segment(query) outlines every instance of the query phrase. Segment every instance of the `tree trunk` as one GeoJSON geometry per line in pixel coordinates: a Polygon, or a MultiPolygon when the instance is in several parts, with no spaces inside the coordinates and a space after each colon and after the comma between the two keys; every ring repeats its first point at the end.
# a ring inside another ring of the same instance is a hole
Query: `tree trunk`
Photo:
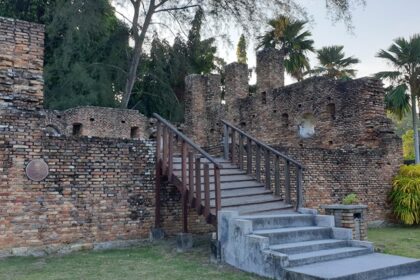
{"type": "Polygon", "coordinates": [[[135,2],[134,6],[135,12],[133,23],[133,31],[138,34],[133,34],[135,41],[135,46],[133,51],[133,55],[131,60],[124,92],[121,105],[122,108],[127,108],[132,92],[135,83],[137,78],[137,71],[142,52],[143,44],[155,10],[155,1],[151,0],[149,5],[150,5],[143,24],[141,31],[139,36],[137,26],[138,22],[140,5],[140,1],[135,2]]]}
{"type": "Polygon", "coordinates": [[[415,163],[418,164],[420,163],[420,150],[419,141],[418,126],[417,107],[417,99],[415,94],[413,93],[411,93],[412,110],[413,124],[414,137],[415,153],[415,163]]]}

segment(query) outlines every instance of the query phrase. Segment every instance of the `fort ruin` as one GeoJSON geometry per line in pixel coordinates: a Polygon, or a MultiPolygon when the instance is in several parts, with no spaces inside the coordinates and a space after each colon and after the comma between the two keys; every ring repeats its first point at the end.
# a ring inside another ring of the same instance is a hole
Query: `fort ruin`
{"type": "MultiPolygon", "coordinates": [[[[44,110],[43,105],[43,26],[16,20],[0,18],[0,142],[0,256],[37,254],[78,249],[109,247],[135,243],[147,238],[155,220],[155,166],[156,141],[151,138],[153,128],[150,120],[134,111],[91,107],[74,108],[63,112],[44,110]],[[44,180],[34,181],[28,178],[25,170],[30,161],[42,159],[48,166],[48,175],[44,180]]],[[[225,93],[226,105],[221,102],[221,80],[219,75],[192,75],[186,78],[186,106],[184,130],[196,142],[213,153],[220,153],[222,146],[222,119],[226,119],[256,137],[297,159],[305,165],[304,179],[305,207],[319,208],[323,204],[339,203],[346,194],[357,193],[362,202],[368,205],[368,221],[386,220],[390,211],[386,196],[391,187],[391,178],[402,162],[401,141],[393,132],[392,123],[386,117],[384,106],[384,90],[379,81],[368,78],[346,81],[331,80],[324,78],[313,78],[285,87],[281,54],[274,50],[267,50],[258,54],[258,93],[249,95],[248,65],[235,63],[226,66],[225,93]]],[[[163,230],[170,235],[181,231],[181,213],[180,194],[174,186],[167,186],[161,190],[163,230]]],[[[205,233],[215,229],[192,211],[189,220],[191,233],[205,233]]]]}

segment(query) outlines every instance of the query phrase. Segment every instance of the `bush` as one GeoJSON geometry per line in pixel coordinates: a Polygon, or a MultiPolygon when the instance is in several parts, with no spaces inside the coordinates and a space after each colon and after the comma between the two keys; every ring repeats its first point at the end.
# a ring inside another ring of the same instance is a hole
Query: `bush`
{"type": "Polygon", "coordinates": [[[344,197],[344,198],[342,202],[345,205],[357,204],[358,202],[358,198],[356,194],[352,193],[348,195],[344,197]]]}
{"type": "Polygon", "coordinates": [[[403,147],[403,155],[405,160],[413,160],[415,159],[414,142],[414,133],[412,129],[407,131],[406,132],[406,133],[402,135],[403,147]]]}
{"type": "Polygon", "coordinates": [[[397,218],[407,225],[420,224],[420,165],[415,165],[405,166],[405,165],[400,168],[398,175],[394,177],[392,190],[390,196],[393,206],[393,211],[397,218]]]}

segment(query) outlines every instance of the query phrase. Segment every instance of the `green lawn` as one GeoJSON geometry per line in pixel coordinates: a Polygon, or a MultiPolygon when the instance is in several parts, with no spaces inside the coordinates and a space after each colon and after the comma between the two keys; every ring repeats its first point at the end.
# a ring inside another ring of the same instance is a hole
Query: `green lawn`
{"type": "Polygon", "coordinates": [[[26,280],[77,279],[98,279],[102,280],[133,279],[160,279],[164,280],[215,279],[237,280],[242,279],[263,279],[256,276],[238,271],[226,266],[219,266],[210,262],[208,244],[203,243],[187,253],[179,254],[174,250],[175,246],[171,243],[161,243],[163,244],[147,245],[130,249],[112,250],[96,252],[80,252],[64,256],[55,256],[43,258],[29,258],[17,257],[0,260],[0,279],[26,280]]]}
{"type": "Polygon", "coordinates": [[[384,253],[399,255],[403,256],[416,258],[420,259],[420,227],[388,227],[386,228],[368,229],[368,240],[374,242],[375,248],[384,253]]]}

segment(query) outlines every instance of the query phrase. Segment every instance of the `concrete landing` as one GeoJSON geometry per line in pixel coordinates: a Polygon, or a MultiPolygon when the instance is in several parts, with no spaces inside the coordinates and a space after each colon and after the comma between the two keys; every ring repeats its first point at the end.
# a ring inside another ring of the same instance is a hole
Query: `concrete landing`
{"type": "MultiPolygon", "coordinates": [[[[367,255],[343,259],[312,264],[291,268],[285,268],[287,279],[316,280],[325,279],[331,280],[334,279],[346,280],[357,279],[367,279],[372,280],[389,278],[394,279],[402,279],[406,280],[411,279],[420,279],[420,278],[396,278],[390,278],[398,275],[402,275],[420,273],[420,260],[384,254],[378,254],[377,253],[367,255]]],[[[413,275],[405,277],[414,277],[413,275]]]]}

